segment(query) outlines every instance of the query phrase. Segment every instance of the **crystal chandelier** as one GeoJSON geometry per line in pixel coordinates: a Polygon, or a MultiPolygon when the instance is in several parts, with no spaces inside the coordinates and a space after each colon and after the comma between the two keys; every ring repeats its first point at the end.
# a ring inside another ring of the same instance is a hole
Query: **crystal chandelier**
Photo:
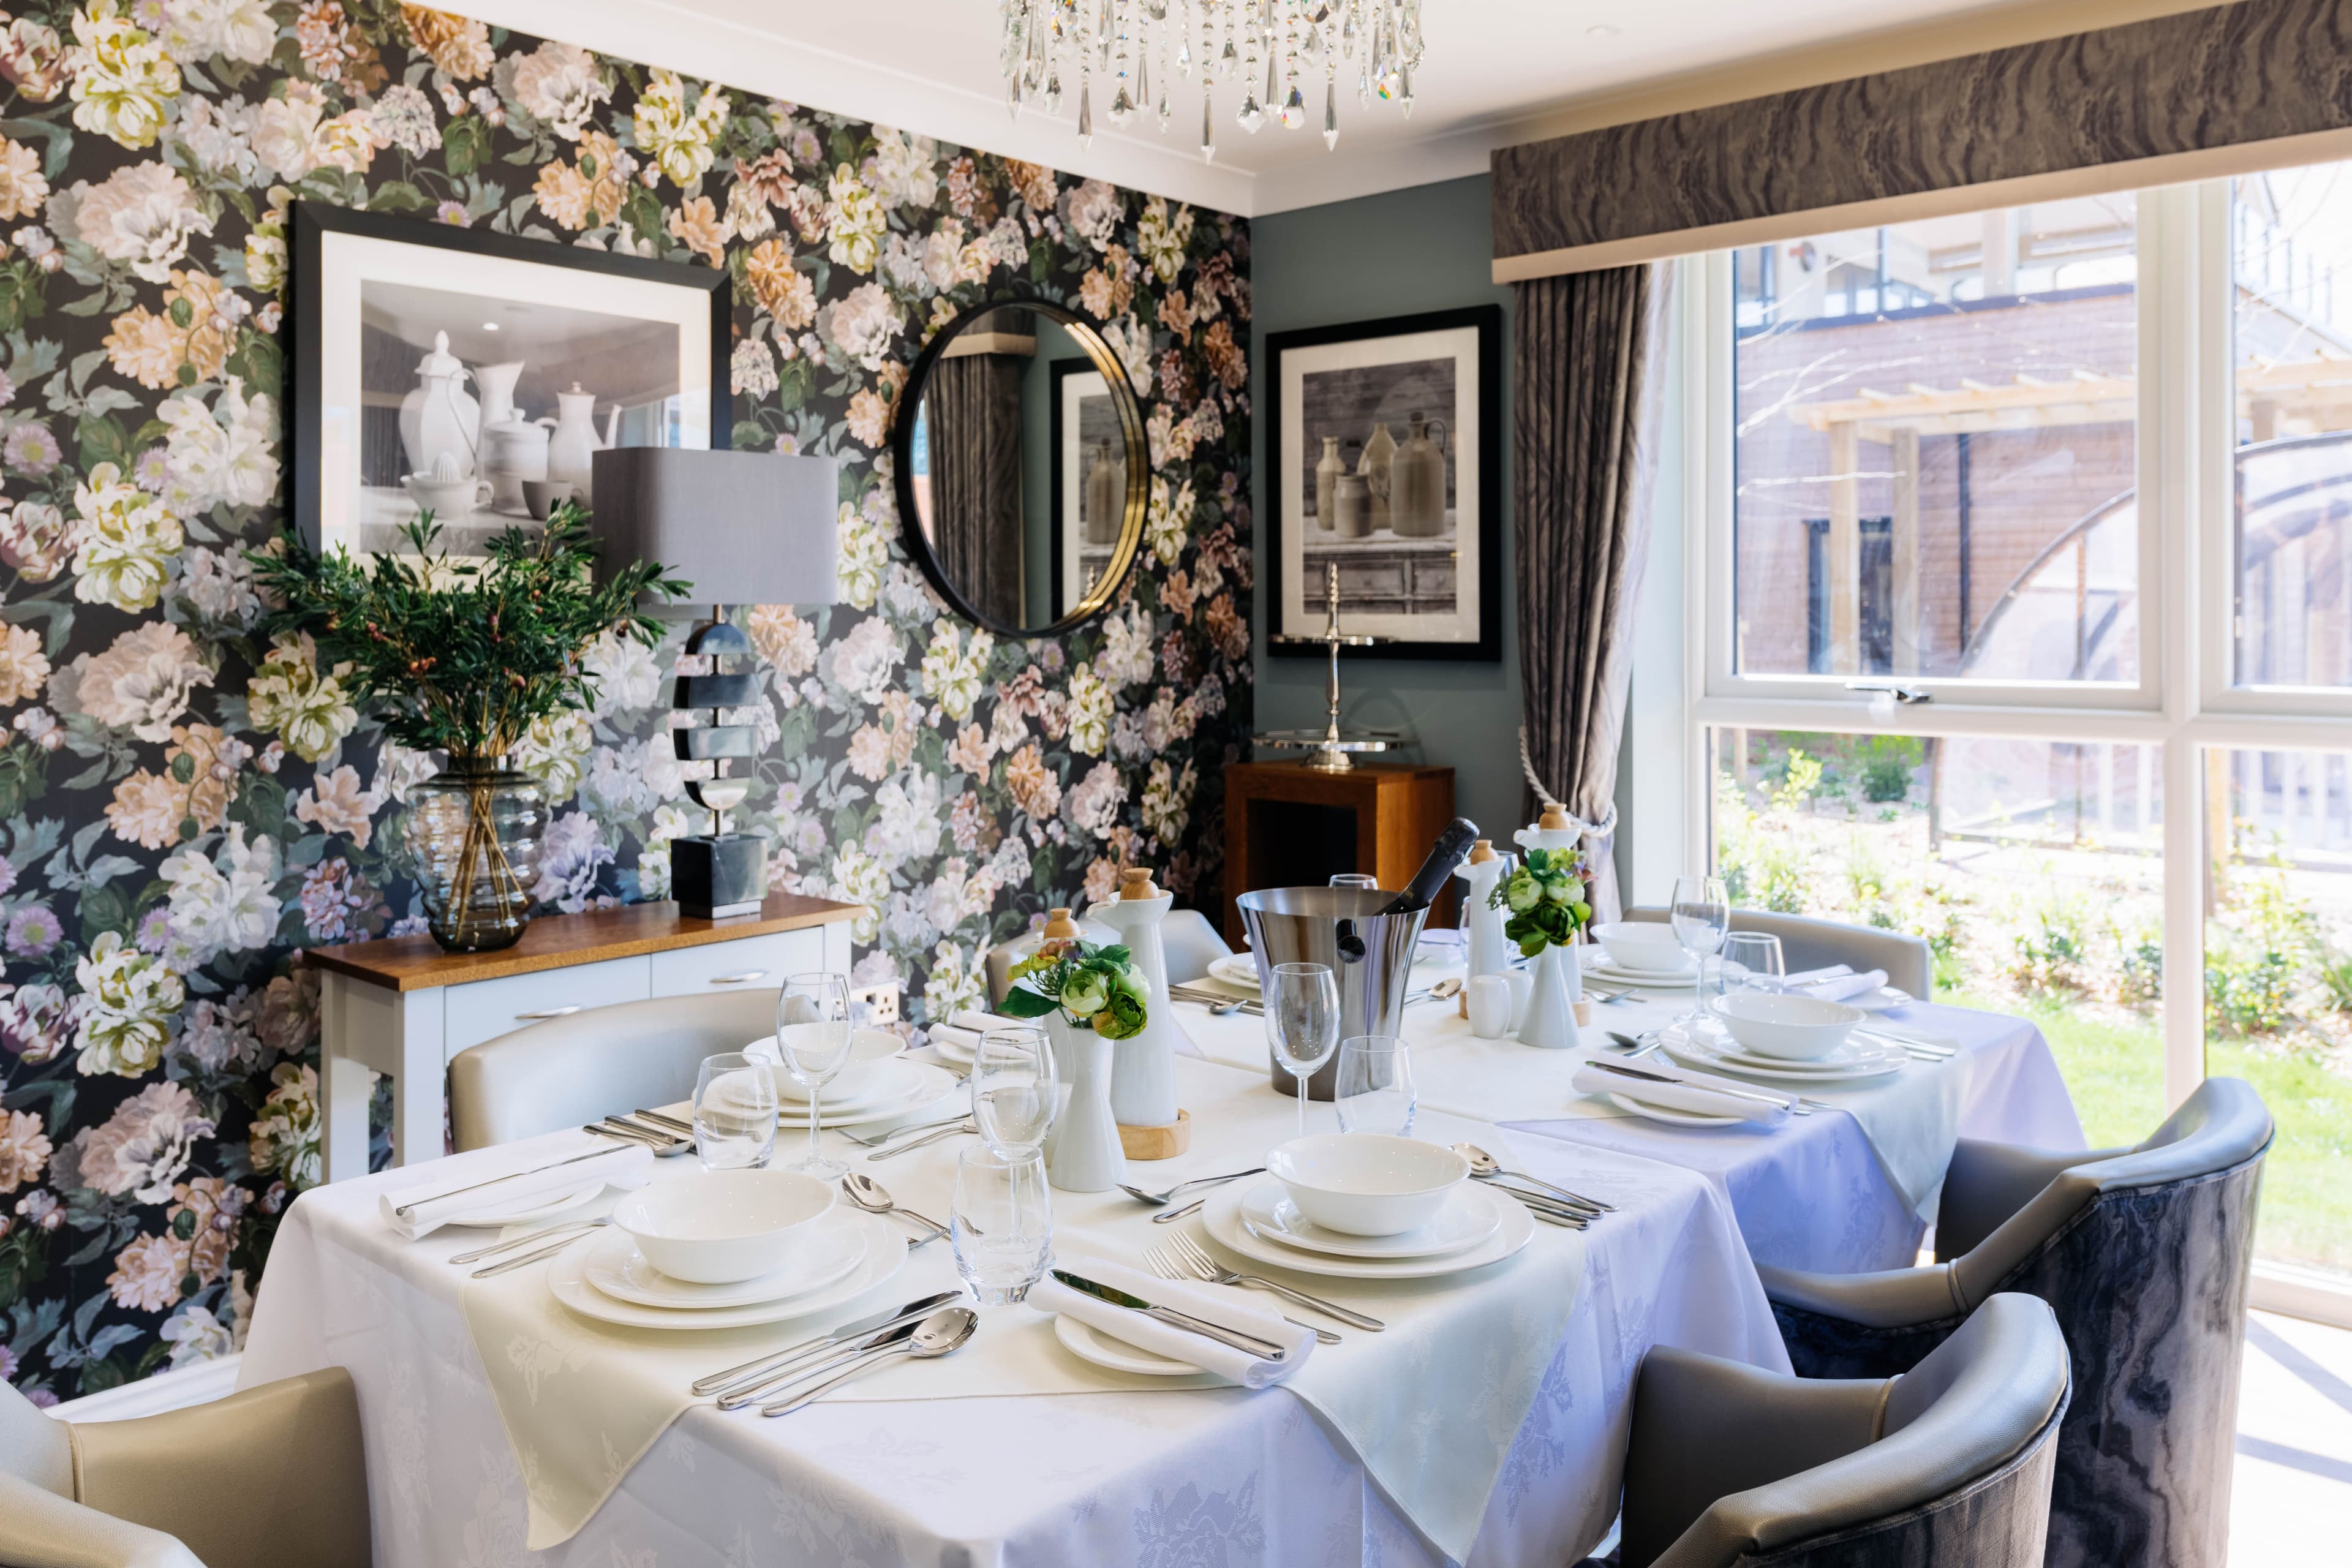
{"type": "Polygon", "coordinates": [[[1303,79],[1323,79],[1323,136],[1328,148],[1337,145],[1339,80],[1349,76],[1360,106],[1395,101],[1409,117],[1423,49],[1420,0],[999,0],[1003,25],[1001,64],[1010,111],[1035,105],[1053,117],[1074,90],[1080,147],[1090,145],[1095,125],[1092,98],[1097,76],[1109,97],[1106,113],[1115,126],[1151,113],[1163,135],[1171,129],[1176,96],[1197,76],[1201,99],[1201,150],[1205,159],[1214,156],[1214,93],[1219,83],[1237,81],[1240,99],[1233,116],[1244,132],[1255,133],[1269,118],[1297,130],[1308,118],[1303,79]]]}

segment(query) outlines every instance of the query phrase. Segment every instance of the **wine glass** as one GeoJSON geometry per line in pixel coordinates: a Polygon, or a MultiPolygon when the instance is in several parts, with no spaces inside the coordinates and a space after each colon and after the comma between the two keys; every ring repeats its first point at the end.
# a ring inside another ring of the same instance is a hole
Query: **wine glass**
{"type": "Polygon", "coordinates": [[[1366,890],[1379,890],[1378,878],[1374,875],[1360,873],[1339,873],[1329,877],[1328,885],[1334,888],[1344,888],[1366,890]]]}
{"type": "Polygon", "coordinates": [[[1276,1060],[1297,1079],[1299,1136],[1305,1136],[1308,1079],[1330,1058],[1338,1043],[1340,1020],[1339,997],[1331,968],[1319,963],[1281,963],[1273,967],[1271,984],[1261,998],[1267,1037],[1276,1060]]]}
{"type": "Polygon", "coordinates": [[[1726,935],[1717,971],[1717,995],[1727,995],[1737,992],[1780,992],[1786,966],[1780,937],[1759,932],[1735,932],[1726,935]]]}
{"type": "Polygon", "coordinates": [[[782,1063],[792,1079],[808,1091],[809,1135],[806,1156],[788,1168],[827,1181],[843,1173],[846,1166],[822,1154],[819,1144],[821,1089],[837,1075],[849,1058],[854,1035],[847,977],[834,973],[812,972],[788,976],[780,993],[776,1039],[782,1063]]]}
{"type": "Polygon", "coordinates": [[[1416,1096],[1408,1047],[1400,1037],[1384,1036],[1362,1036],[1345,1040],[1339,1047],[1335,1091],[1335,1107],[1342,1131],[1410,1135],[1416,1111],[1416,1096]]]}
{"type": "Polygon", "coordinates": [[[1703,992],[1706,960],[1718,952],[1729,927],[1729,903],[1723,880],[1714,876],[1694,875],[1676,879],[1669,908],[1671,928],[1679,945],[1692,957],[1699,970],[1699,1003],[1676,1020],[1687,1026],[1699,1017],[1705,1001],[1703,992]]]}
{"type": "Polygon", "coordinates": [[[698,1159],[706,1170],[765,1167],[772,1157],[778,1131],[778,1100],[773,1063],[762,1056],[724,1052],[706,1058],[699,1067],[692,1105],[692,1127],[698,1159]]]}
{"type": "Polygon", "coordinates": [[[1057,1087],[1055,1064],[1047,1030],[1033,1024],[993,1027],[986,1031],[975,1047],[970,1079],[975,1125],[983,1142],[1009,1159],[1038,1152],[1055,1116],[1057,1087]]]}
{"type": "Polygon", "coordinates": [[[959,1273],[981,1305],[1018,1303],[1044,1273],[1053,1250],[1050,1201],[1043,1155],[1035,1152],[1009,1156],[984,1144],[969,1146],[960,1153],[950,1210],[950,1235],[959,1273]]]}

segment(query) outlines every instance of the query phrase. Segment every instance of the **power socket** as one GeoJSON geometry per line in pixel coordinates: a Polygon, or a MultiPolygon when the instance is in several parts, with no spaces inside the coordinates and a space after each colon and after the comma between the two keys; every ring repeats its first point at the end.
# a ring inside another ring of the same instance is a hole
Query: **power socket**
{"type": "Polygon", "coordinates": [[[862,1003],[872,1010],[864,1016],[870,1026],[878,1026],[898,1023],[900,1017],[900,987],[894,983],[851,989],[849,995],[854,1014],[862,1003]]]}

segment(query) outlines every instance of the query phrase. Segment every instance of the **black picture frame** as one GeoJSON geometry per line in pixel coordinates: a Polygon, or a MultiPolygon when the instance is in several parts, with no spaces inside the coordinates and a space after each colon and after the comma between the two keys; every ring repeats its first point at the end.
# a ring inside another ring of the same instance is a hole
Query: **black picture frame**
{"type": "Polygon", "coordinates": [[[1268,651],[1273,657],[1326,658],[1328,651],[1322,643],[1285,643],[1284,636],[1316,638],[1326,627],[1319,593],[1307,596],[1299,626],[1284,624],[1284,492],[1304,454],[1285,454],[1284,361],[1286,355],[1303,350],[1433,331],[1475,329],[1478,359],[1473,395],[1478,413],[1476,450],[1477,514],[1475,520],[1456,520],[1456,538],[1474,526],[1478,542],[1478,580],[1475,587],[1479,635],[1475,640],[1440,641],[1396,639],[1339,650],[1345,658],[1500,662],[1502,651],[1503,313],[1499,303],[1268,333],[1265,341],[1266,407],[1262,463],[1269,480],[1263,517],[1266,546],[1262,578],[1266,589],[1268,651]]]}
{"type": "Polygon", "coordinates": [[[628,256],[488,230],[299,200],[289,208],[290,243],[288,309],[281,332],[291,418],[291,521],[313,550],[321,544],[320,493],[322,459],[320,349],[324,237],[339,234],[571,270],[594,272],[692,289],[709,296],[711,447],[721,450],[732,446],[731,354],[733,331],[733,292],[730,276],[721,269],[628,256]]]}

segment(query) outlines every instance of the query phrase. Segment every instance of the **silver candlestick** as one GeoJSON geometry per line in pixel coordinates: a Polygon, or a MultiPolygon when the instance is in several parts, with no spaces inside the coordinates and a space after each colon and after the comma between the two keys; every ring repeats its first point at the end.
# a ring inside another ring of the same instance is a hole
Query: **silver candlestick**
{"type": "Polygon", "coordinates": [[[1370,647],[1391,639],[1343,633],[1340,627],[1338,563],[1326,563],[1327,627],[1319,636],[1278,635],[1269,637],[1270,642],[1294,646],[1320,644],[1328,648],[1327,724],[1321,731],[1299,730],[1259,731],[1254,738],[1258,743],[1273,747],[1307,750],[1304,766],[1318,771],[1342,773],[1354,769],[1349,752],[1380,752],[1406,742],[1402,731],[1377,729],[1341,731],[1340,718],[1339,650],[1344,647],[1370,647]]]}

